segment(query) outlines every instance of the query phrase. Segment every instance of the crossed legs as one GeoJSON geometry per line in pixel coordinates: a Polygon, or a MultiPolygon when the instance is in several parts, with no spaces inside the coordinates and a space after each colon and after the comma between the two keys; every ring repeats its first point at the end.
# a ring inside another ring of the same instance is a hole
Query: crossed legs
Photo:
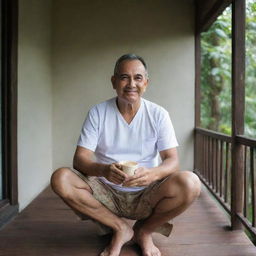
{"type": "Polygon", "coordinates": [[[61,168],[56,170],[52,176],[51,183],[53,190],[74,210],[82,213],[112,228],[114,232],[111,243],[101,254],[101,256],[118,256],[123,245],[134,237],[134,239],[141,247],[144,256],[160,256],[161,254],[157,247],[153,244],[152,235],[155,229],[176,216],[182,213],[196,198],[200,192],[200,182],[197,176],[190,172],[176,172],[169,176],[159,187],[155,194],[151,199],[151,203],[154,210],[150,217],[142,221],[137,221],[133,230],[125,221],[118,217],[110,211],[92,196],[92,189],[81,179],[68,168],[61,168]]]}
{"type": "Polygon", "coordinates": [[[196,175],[191,172],[187,171],[180,172],[176,172],[169,176],[160,186],[158,190],[154,195],[151,201],[154,210],[150,217],[142,221],[138,221],[135,225],[135,232],[134,236],[135,240],[140,246],[142,250],[144,256],[160,256],[161,254],[158,248],[154,244],[152,238],[152,234],[156,228],[160,226],[170,220],[179,215],[188,208],[195,199],[199,196],[201,188],[200,180],[196,175]]]}
{"type": "Polygon", "coordinates": [[[117,216],[110,211],[92,196],[92,191],[88,185],[68,168],[61,168],[56,170],[52,176],[51,183],[53,189],[64,201],[68,205],[74,210],[82,213],[98,221],[103,224],[112,228],[114,232],[113,237],[111,243],[101,254],[101,256],[118,256],[123,245],[128,241],[132,239],[134,232],[127,223],[117,216]]]}

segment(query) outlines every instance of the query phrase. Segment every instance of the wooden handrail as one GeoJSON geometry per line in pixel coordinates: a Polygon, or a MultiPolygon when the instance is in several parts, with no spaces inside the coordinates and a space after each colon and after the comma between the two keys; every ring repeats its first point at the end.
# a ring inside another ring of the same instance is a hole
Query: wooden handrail
{"type": "MultiPolygon", "coordinates": [[[[231,143],[232,141],[232,137],[228,135],[218,132],[203,128],[199,127],[196,127],[195,129],[196,133],[197,133],[208,136],[212,138],[218,139],[223,141],[231,143]]],[[[256,139],[247,137],[248,136],[242,135],[238,135],[236,136],[235,137],[236,143],[251,147],[256,147],[256,139]]]]}
{"type": "Polygon", "coordinates": [[[196,127],[195,130],[197,133],[208,136],[212,138],[221,140],[227,142],[231,143],[232,141],[232,140],[231,136],[218,132],[214,131],[199,127],[196,127]]]}
{"type": "Polygon", "coordinates": [[[195,128],[196,150],[196,161],[194,171],[209,190],[222,206],[235,220],[236,224],[233,228],[239,228],[239,226],[243,224],[253,236],[256,240],[256,186],[255,165],[256,143],[256,139],[250,138],[243,135],[238,135],[232,137],[221,133],[206,129],[197,127],[195,128]],[[240,190],[243,203],[238,207],[240,211],[236,211],[233,200],[233,209],[232,206],[232,200],[230,201],[234,192],[234,184],[232,188],[230,182],[232,177],[234,182],[234,169],[231,170],[231,159],[232,145],[240,147],[242,157],[239,157],[236,164],[242,170],[238,180],[235,182],[240,183],[240,190]],[[251,207],[252,215],[249,215],[249,207],[251,207]]]}
{"type": "Polygon", "coordinates": [[[251,147],[256,147],[256,139],[245,137],[247,136],[242,135],[238,135],[237,137],[236,135],[236,142],[243,145],[251,147]]]}

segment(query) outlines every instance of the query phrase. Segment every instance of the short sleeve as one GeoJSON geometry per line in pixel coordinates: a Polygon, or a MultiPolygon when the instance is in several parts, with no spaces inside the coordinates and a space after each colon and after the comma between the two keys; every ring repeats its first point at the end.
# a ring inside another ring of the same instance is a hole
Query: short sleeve
{"type": "Polygon", "coordinates": [[[99,120],[97,112],[95,109],[91,109],[88,113],[84,122],[82,128],[78,141],[77,145],[88,149],[94,151],[95,151],[96,148],[98,143],[99,127],[99,120]]]}
{"type": "Polygon", "coordinates": [[[160,151],[176,147],[178,146],[178,143],[176,138],[175,133],[171,120],[167,111],[163,109],[160,116],[158,126],[158,132],[157,147],[158,151],[160,151]]]}

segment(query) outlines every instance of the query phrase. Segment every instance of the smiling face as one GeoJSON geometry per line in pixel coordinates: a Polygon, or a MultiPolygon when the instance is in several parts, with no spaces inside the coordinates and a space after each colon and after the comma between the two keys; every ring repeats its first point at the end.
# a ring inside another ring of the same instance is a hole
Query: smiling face
{"type": "Polygon", "coordinates": [[[148,82],[147,73],[143,64],[138,60],[125,60],[120,63],[117,72],[111,79],[113,87],[116,91],[117,95],[119,99],[120,100],[124,101],[130,104],[138,103],[146,88],[148,84],[148,82]]]}

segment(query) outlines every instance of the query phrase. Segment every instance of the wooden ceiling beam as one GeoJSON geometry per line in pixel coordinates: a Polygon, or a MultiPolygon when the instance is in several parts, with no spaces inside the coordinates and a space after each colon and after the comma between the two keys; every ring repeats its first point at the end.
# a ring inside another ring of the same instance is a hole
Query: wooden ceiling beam
{"type": "Polygon", "coordinates": [[[195,1],[196,15],[196,32],[199,33],[204,31],[208,29],[209,27],[225,9],[226,8],[232,3],[232,0],[197,0],[195,1]]]}

